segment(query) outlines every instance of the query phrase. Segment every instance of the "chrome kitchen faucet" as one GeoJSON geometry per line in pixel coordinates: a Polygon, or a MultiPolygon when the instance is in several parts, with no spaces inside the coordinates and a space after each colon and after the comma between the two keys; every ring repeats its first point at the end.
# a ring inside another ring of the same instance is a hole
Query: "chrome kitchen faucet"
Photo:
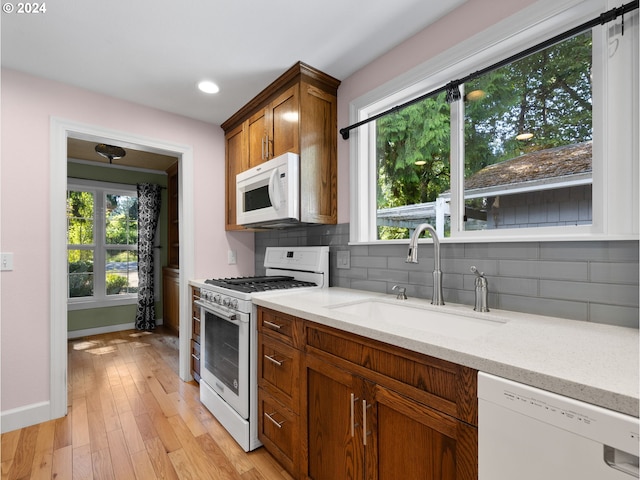
{"type": "Polygon", "coordinates": [[[475,302],[474,311],[485,312],[489,312],[488,303],[488,283],[486,278],[483,272],[479,272],[475,266],[471,266],[470,270],[476,275],[475,282],[475,302]]]}
{"type": "Polygon", "coordinates": [[[442,273],[440,269],[441,258],[440,257],[440,242],[436,231],[430,224],[424,223],[417,226],[411,237],[409,245],[406,263],[418,263],[418,238],[423,231],[428,230],[433,240],[434,248],[434,260],[433,283],[433,288],[432,305],[444,305],[442,289],[442,273]]]}

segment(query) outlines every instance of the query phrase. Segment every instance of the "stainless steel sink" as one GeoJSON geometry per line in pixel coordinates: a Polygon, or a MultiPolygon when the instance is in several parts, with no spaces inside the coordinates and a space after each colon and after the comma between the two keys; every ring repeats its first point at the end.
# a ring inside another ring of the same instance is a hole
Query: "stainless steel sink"
{"type": "Polygon", "coordinates": [[[372,298],[338,305],[328,306],[331,310],[352,316],[360,324],[382,329],[392,332],[401,329],[406,333],[410,330],[432,333],[456,338],[471,339],[490,333],[507,321],[489,313],[480,313],[441,306],[435,306],[419,303],[409,303],[399,300],[372,298]]]}

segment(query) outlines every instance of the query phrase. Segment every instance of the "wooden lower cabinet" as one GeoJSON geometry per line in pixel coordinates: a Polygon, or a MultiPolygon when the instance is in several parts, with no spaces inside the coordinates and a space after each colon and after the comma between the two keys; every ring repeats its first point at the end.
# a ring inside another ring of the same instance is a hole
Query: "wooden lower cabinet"
{"type": "MultiPolygon", "coordinates": [[[[291,364],[290,372],[283,378],[293,378],[292,383],[269,373],[272,381],[261,380],[266,389],[260,395],[260,430],[263,443],[295,478],[319,480],[352,479],[381,480],[477,480],[477,374],[475,370],[300,319],[296,319],[301,338],[293,347],[275,342],[269,337],[261,347],[261,351],[291,364]],[[292,393],[270,395],[274,382],[292,393]],[[299,354],[299,368],[295,364],[295,354],[299,354]],[[285,424],[298,421],[286,430],[285,424]],[[295,379],[297,367],[300,380],[295,379]]],[[[259,361],[272,363],[262,353],[259,361]]],[[[274,312],[262,309],[268,316],[274,317],[274,312]]]]}
{"type": "Polygon", "coordinates": [[[200,288],[191,286],[192,325],[191,346],[191,373],[195,381],[199,383],[201,378],[200,374],[201,352],[201,311],[199,306],[195,302],[200,299],[200,288]]]}
{"type": "Polygon", "coordinates": [[[362,440],[362,415],[361,404],[362,394],[359,379],[348,372],[310,356],[305,363],[307,390],[307,399],[305,439],[307,457],[303,463],[306,467],[301,478],[311,478],[315,480],[330,479],[345,479],[363,478],[363,468],[364,450],[362,440]]]}
{"type": "Polygon", "coordinates": [[[366,447],[365,478],[385,480],[398,479],[477,479],[477,428],[450,417],[383,387],[376,385],[373,389],[372,401],[367,419],[371,433],[371,440],[366,447]]]}
{"type": "Polygon", "coordinates": [[[162,269],[163,295],[163,325],[167,327],[177,334],[179,333],[179,317],[180,309],[179,296],[180,292],[179,275],[179,270],[174,268],[165,267],[162,269]]]}

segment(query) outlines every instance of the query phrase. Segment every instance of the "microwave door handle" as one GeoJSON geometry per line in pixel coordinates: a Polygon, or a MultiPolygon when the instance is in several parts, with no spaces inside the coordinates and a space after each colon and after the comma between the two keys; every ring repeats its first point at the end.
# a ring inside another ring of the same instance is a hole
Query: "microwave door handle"
{"type": "Polygon", "coordinates": [[[279,176],[279,169],[276,168],[272,171],[269,179],[268,190],[270,200],[273,207],[277,212],[280,209],[281,203],[280,184],[278,180],[279,176]]]}

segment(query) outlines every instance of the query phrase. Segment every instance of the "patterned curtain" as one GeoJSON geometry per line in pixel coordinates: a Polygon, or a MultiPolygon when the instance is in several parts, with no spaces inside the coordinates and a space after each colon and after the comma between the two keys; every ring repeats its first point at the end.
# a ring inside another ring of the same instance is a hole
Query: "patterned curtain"
{"type": "Polygon", "coordinates": [[[138,296],[138,301],[135,325],[137,330],[151,330],[155,328],[154,267],[154,242],[157,228],[161,202],[161,189],[159,185],[145,183],[137,185],[138,201],[138,278],[139,283],[138,296]]]}

